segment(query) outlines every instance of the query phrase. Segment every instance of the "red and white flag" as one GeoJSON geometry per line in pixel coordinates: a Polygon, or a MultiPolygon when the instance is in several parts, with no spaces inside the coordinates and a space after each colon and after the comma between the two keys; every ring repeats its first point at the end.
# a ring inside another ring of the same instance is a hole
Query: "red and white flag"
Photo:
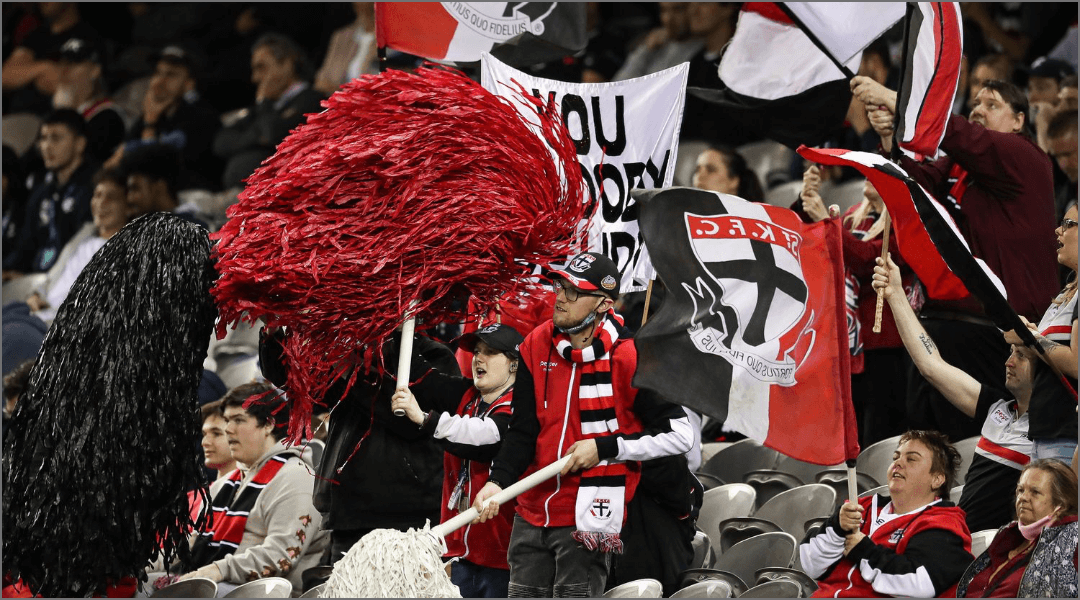
{"type": "Polygon", "coordinates": [[[455,62],[476,62],[486,51],[514,65],[540,63],[574,53],[584,48],[586,43],[584,4],[560,2],[375,2],[377,44],[381,47],[388,47],[428,59],[455,62]]]}
{"type": "Polygon", "coordinates": [[[907,55],[904,59],[906,76],[900,87],[897,103],[897,118],[896,138],[900,148],[925,156],[934,156],[943,138],[957,89],[963,45],[962,20],[958,3],[921,2],[913,3],[908,26],[907,55]]]}
{"type": "Polygon", "coordinates": [[[831,466],[858,455],[857,430],[851,399],[840,224],[835,219],[807,225],[792,211],[723,194],[683,188],[634,192],[641,209],[639,222],[657,274],[668,292],[662,305],[635,336],[639,359],[633,386],[654,390],[670,400],[714,417],[739,432],[798,460],[831,466]]]}
{"type": "Polygon", "coordinates": [[[819,144],[842,126],[850,100],[849,73],[858,71],[862,50],[903,15],[903,4],[798,3],[747,2],[743,4],[735,32],[721,59],[718,74],[723,86],[719,89],[691,88],[689,93],[717,105],[724,115],[769,138],[794,148],[802,144],[819,144]]]}

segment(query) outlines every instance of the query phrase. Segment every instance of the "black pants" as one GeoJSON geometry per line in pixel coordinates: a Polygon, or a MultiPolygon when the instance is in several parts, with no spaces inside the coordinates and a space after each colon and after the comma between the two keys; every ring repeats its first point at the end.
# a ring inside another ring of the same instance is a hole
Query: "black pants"
{"type": "Polygon", "coordinates": [[[908,379],[908,371],[911,361],[903,347],[873,349],[864,351],[864,372],[852,376],[852,396],[859,426],[859,441],[862,448],[884,439],[901,434],[909,428],[906,412],[908,379]]]}
{"type": "MultiPolygon", "coordinates": [[[[1004,366],[1010,352],[1001,332],[996,327],[961,321],[938,319],[924,319],[920,321],[940,351],[942,358],[950,364],[966,372],[981,383],[1004,391],[1004,366]]],[[[909,426],[914,429],[931,429],[943,432],[954,442],[980,434],[982,425],[959,411],[923,377],[912,363],[909,372],[907,404],[907,417],[909,426]]]]}

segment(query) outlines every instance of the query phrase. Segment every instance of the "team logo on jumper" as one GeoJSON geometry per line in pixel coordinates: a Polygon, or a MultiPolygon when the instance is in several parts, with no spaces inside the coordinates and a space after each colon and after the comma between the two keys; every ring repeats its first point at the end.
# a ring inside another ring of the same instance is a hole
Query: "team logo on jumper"
{"type": "Polygon", "coordinates": [[[606,519],[611,517],[612,512],[610,508],[610,500],[606,499],[596,498],[593,503],[590,512],[595,518],[606,519]]]}
{"type": "Polygon", "coordinates": [[[903,537],[905,530],[906,529],[902,528],[894,531],[890,536],[888,542],[891,544],[898,544],[903,537]]]}

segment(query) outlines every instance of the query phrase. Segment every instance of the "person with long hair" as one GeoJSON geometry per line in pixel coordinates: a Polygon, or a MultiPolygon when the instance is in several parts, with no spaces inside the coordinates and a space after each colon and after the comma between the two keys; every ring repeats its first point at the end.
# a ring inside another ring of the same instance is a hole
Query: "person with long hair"
{"type": "MultiPolygon", "coordinates": [[[[1029,435],[1033,441],[1032,458],[1055,458],[1067,463],[1075,452],[1078,438],[1075,391],[1077,386],[1078,360],[1077,284],[1076,275],[1078,264],[1077,207],[1074,203],[1067,211],[1059,226],[1055,231],[1058,263],[1072,271],[1069,281],[1048,307],[1038,324],[1027,323],[1043,352],[1039,355],[1044,363],[1052,363],[1066,378],[1073,391],[1071,393],[1048,365],[1040,363],[1035,375],[1035,388],[1032,396],[1029,435]]],[[[1005,342],[1012,344],[1023,344],[1014,331],[1005,332],[1005,342]]]]}
{"type": "Polygon", "coordinates": [[[1015,492],[1016,520],[999,529],[990,545],[965,571],[957,588],[956,597],[1044,597],[1077,598],[1077,571],[1078,559],[1077,476],[1069,467],[1054,459],[1039,459],[1028,464],[1023,471],[1015,492]]]}
{"type": "Polygon", "coordinates": [[[764,194],[758,175],[749,167],[745,158],[732,148],[724,146],[711,146],[698,155],[692,184],[695,188],[734,195],[752,202],[764,202],[764,194]]]}

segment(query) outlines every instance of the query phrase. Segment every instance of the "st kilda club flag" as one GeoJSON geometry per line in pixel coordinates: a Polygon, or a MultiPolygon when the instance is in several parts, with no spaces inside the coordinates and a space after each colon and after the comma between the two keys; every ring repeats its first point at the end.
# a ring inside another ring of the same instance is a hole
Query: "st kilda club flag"
{"type": "Polygon", "coordinates": [[[727,422],[728,426],[793,458],[817,464],[836,464],[856,457],[859,450],[851,398],[840,223],[836,218],[807,226],[790,210],[746,201],[738,197],[686,188],[634,191],[640,210],[641,232],[667,294],[662,306],[634,336],[640,361],[633,382],[635,387],[652,389],[671,401],[727,422]]]}

